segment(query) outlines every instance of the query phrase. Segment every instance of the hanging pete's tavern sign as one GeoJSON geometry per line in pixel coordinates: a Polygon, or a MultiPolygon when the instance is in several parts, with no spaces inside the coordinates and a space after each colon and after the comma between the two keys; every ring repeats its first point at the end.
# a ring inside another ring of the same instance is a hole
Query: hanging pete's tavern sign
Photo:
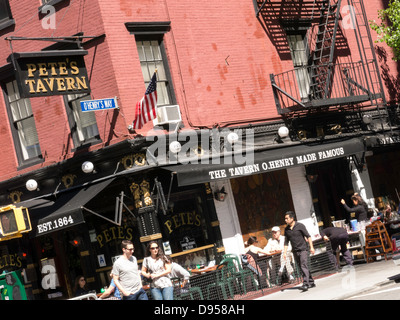
{"type": "Polygon", "coordinates": [[[63,50],[61,51],[49,51],[18,53],[13,53],[12,57],[16,70],[16,78],[20,91],[21,97],[28,98],[42,96],[46,96],[72,94],[89,93],[90,89],[88,77],[83,57],[88,52],[84,50],[63,50]]]}

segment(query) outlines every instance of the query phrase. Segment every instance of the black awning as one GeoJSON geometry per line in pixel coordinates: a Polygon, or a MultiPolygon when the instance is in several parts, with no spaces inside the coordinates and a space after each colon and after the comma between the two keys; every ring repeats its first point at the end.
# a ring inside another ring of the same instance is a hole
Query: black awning
{"type": "Polygon", "coordinates": [[[80,56],[87,55],[89,51],[78,49],[76,50],[49,50],[45,51],[27,52],[16,52],[12,53],[13,57],[16,59],[24,58],[41,57],[45,57],[49,58],[51,57],[68,56],[66,57],[73,56],[80,56]]]}
{"type": "Polygon", "coordinates": [[[32,225],[32,230],[31,237],[39,236],[64,229],[85,222],[83,214],[83,209],[87,210],[84,206],[101,191],[107,187],[116,178],[112,178],[101,182],[64,192],[58,196],[55,200],[43,199],[37,199],[21,202],[15,205],[18,207],[22,206],[28,208],[29,213],[32,225]]]}
{"type": "Polygon", "coordinates": [[[197,164],[176,165],[163,167],[163,169],[176,173],[179,186],[184,186],[250,175],[291,168],[297,166],[304,165],[331,160],[358,153],[365,152],[365,146],[362,140],[357,138],[331,143],[307,144],[290,147],[279,148],[255,153],[253,157],[249,156],[247,158],[241,157],[236,160],[235,157],[229,158],[231,164],[227,164],[224,158],[209,159],[209,163],[204,165],[204,162],[197,164]]]}

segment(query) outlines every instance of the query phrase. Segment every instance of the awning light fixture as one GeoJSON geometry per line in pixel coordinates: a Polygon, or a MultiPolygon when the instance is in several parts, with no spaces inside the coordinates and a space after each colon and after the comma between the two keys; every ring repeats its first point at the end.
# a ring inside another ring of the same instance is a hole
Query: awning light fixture
{"type": "Polygon", "coordinates": [[[90,173],[94,172],[94,165],[93,163],[89,161],[85,161],[82,165],[81,168],[84,173],[90,173]]]}
{"type": "Polygon", "coordinates": [[[169,149],[172,153],[176,154],[180,152],[182,148],[182,146],[180,142],[176,141],[172,141],[169,146],[169,149]]]}
{"type": "Polygon", "coordinates": [[[31,191],[35,191],[38,190],[38,185],[37,181],[33,179],[29,179],[26,183],[26,186],[27,190],[31,191]]]}

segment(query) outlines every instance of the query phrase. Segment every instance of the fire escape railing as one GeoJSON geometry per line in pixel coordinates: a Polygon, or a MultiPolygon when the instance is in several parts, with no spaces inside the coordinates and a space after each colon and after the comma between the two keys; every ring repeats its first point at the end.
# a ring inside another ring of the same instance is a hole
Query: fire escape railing
{"type": "Polygon", "coordinates": [[[285,32],[295,30],[303,30],[307,29],[305,37],[305,55],[309,57],[304,67],[297,66],[292,70],[277,74],[270,74],[271,83],[278,113],[283,114],[294,112],[306,112],[311,109],[329,107],[335,108],[376,107],[382,120],[381,110],[387,109],[387,105],[382,82],[371,36],[363,0],[347,0],[348,14],[351,18],[351,25],[347,26],[354,30],[359,55],[358,62],[339,63],[339,52],[344,53],[349,45],[340,24],[341,12],[345,5],[345,0],[253,0],[257,18],[276,45],[277,51],[283,55],[287,53],[288,49],[292,50],[282,39],[285,32]]]}
{"type": "Polygon", "coordinates": [[[342,63],[326,65],[308,66],[298,68],[278,74],[271,74],[270,77],[278,113],[282,114],[311,108],[336,106],[352,104],[361,104],[370,100],[381,98],[381,94],[373,93],[380,91],[370,90],[370,85],[364,71],[366,66],[360,61],[355,63],[342,63]],[[329,71],[331,79],[328,91],[326,89],[326,82],[318,83],[313,81],[313,75],[317,74],[322,70],[324,72],[329,71]]]}

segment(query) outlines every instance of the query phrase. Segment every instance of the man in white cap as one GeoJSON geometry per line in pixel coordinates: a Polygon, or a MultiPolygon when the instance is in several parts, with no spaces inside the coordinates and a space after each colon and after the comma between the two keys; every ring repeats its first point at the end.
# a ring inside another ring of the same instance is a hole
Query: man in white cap
{"type": "Polygon", "coordinates": [[[293,275],[294,270],[291,264],[291,247],[289,248],[285,260],[282,254],[284,247],[285,238],[280,231],[280,227],[275,226],[271,229],[272,233],[272,238],[269,239],[267,244],[264,249],[273,256],[270,261],[271,279],[272,283],[277,285],[281,284],[281,280],[285,266],[288,274],[290,281],[294,280],[293,275]]]}

